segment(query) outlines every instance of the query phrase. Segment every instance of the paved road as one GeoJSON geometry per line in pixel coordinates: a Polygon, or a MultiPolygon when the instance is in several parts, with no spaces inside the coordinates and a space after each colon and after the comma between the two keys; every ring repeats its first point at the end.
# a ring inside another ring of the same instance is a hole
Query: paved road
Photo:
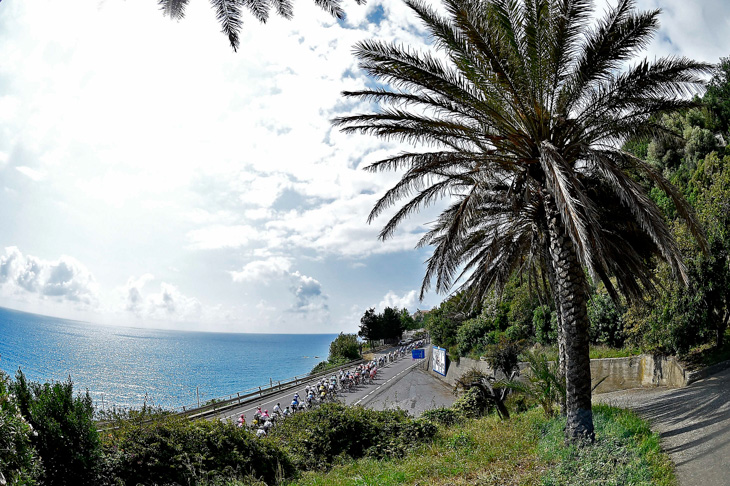
{"type": "MultiPolygon", "coordinates": [[[[339,392],[338,397],[345,403],[349,405],[363,405],[383,390],[389,387],[409,371],[422,362],[412,360],[409,353],[404,357],[379,369],[376,378],[374,385],[361,385],[349,392],[339,392]]],[[[303,382],[298,387],[266,397],[258,401],[249,403],[238,408],[230,410],[219,415],[219,419],[235,421],[241,414],[245,415],[247,423],[251,423],[256,408],[260,405],[262,409],[267,410],[271,413],[275,404],[280,403],[282,409],[291,403],[295,392],[298,392],[301,399],[306,398],[305,387],[316,382],[315,379],[311,382],[303,382]]]]}
{"type": "Polygon", "coordinates": [[[412,415],[417,417],[427,410],[440,407],[450,407],[456,399],[452,387],[420,368],[416,366],[391,386],[363,404],[369,408],[383,410],[399,408],[407,411],[412,415]]]}
{"type": "Polygon", "coordinates": [[[594,401],[632,409],[651,422],[652,428],[660,434],[663,446],[677,466],[676,472],[681,486],[730,486],[730,369],[679,389],[655,388],[636,389],[596,395],[594,401]]]}

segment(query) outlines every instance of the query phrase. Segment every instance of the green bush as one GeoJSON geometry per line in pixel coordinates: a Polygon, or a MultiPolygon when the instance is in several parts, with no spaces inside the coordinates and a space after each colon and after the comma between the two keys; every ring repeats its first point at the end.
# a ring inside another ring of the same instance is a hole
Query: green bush
{"type": "Polygon", "coordinates": [[[512,372],[518,368],[519,360],[519,355],[525,346],[523,341],[512,341],[506,335],[501,337],[498,343],[493,345],[488,346],[486,359],[491,369],[499,372],[508,378],[512,372]]]}
{"type": "Polygon", "coordinates": [[[360,356],[360,346],[356,334],[349,334],[341,333],[330,343],[328,361],[333,362],[339,360],[349,361],[358,359],[360,356]]]}
{"type": "Polygon", "coordinates": [[[333,360],[322,361],[316,365],[310,372],[311,375],[317,374],[346,364],[348,360],[342,357],[338,357],[333,360]]]}
{"type": "Polygon", "coordinates": [[[475,387],[465,390],[465,393],[455,401],[451,408],[458,417],[465,418],[478,418],[492,412],[494,409],[492,402],[485,397],[479,388],[475,387]]]}
{"type": "Polygon", "coordinates": [[[437,428],[430,421],[419,419],[411,419],[404,410],[375,411],[358,407],[349,407],[336,403],[330,403],[306,412],[296,414],[273,429],[271,433],[271,438],[280,442],[298,468],[306,470],[326,468],[345,459],[369,456],[378,458],[387,457],[400,457],[413,447],[419,445],[425,440],[429,440],[435,435],[437,428]]]}
{"type": "Polygon", "coordinates": [[[565,402],[566,387],[564,380],[560,378],[557,360],[550,362],[545,354],[538,352],[527,352],[523,355],[529,365],[529,370],[525,375],[525,379],[512,381],[505,386],[521,393],[527,398],[534,402],[539,403],[547,417],[553,417],[556,411],[555,407],[565,402]]]}
{"type": "Polygon", "coordinates": [[[4,372],[0,371],[0,480],[3,474],[5,481],[11,485],[35,485],[42,471],[42,467],[38,456],[31,442],[34,432],[32,427],[19,412],[16,400],[10,391],[11,384],[9,378],[4,372]]]}
{"type": "Polygon", "coordinates": [[[444,426],[451,426],[461,422],[465,418],[458,414],[451,408],[441,407],[425,411],[420,418],[422,418],[444,426]]]}
{"type": "Polygon", "coordinates": [[[508,327],[504,332],[505,337],[510,341],[513,342],[524,340],[531,336],[529,334],[530,329],[516,324],[508,327]]]}
{"type": "Polygon", "coordinates": [[[557,314],[551,310],[548,306],[538,306],[533,313],[533,327],[535,331],[535,338],[537,342],[543,345],[552,345],[557,343],[557,314]]]}
{"type": "Polygon", "coordinates": [[[74,396],[72,381],[47,383],[28,382],[22,372],[18,371],[16,379],[10,386],[18,401],[18,407],[22,415],[38,434],[31,441],[41,458],[43,465],[43,484],[53,486],[65,486],[94,485],[99,484],[102,463],[102,451],[97,431],[93,420],[94,410],[91,398],[88,392],[74,396]]]}
{"type": "Polygon", "coordinates": [[[130,485],[143,484],[171,484],[226,483],[233,480],[259,479],[269,484],[293,474],[294,470],[291,461],[281,448],[268,439],[258,439],[248,430],[227,422],[202,420],[197,421],[171,416],[166,416],[152,422],[139,421],[123,423],[105,433],[104,446],[110,476],[118,483],[130,485]]]}
{"type": "Polygon", "coordinates": [[[456,339],[459,356],[467,356],[472,350],[479,352],[484,346],[485,342],[485,338],[489,332],[493,330],[493,323],[481,316],[464,321],[458,329],[456,339]]]}
{"type": "Polygon", "coordinates": [[[592,295],[592,297],[588,303],[588,315],[590,323],[590,328],[589,332],[591,343],[596,344],[601,344],[615,348],[619,348],[623,346],[625,341],[625,337],[621,315],[608,295],[602,294],[592,295]]]}

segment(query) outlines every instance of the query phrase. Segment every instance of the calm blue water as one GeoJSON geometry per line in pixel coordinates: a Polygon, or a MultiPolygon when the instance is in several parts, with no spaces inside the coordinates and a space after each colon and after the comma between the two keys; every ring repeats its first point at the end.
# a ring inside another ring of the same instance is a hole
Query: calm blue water
{"type": "Polygon", "coordinates": [[[19,366],[29,379],[40,381],[65,381],[70,375],[76,390],[88,389],[97,407],[113,405],[127,408],[141,406],[147,396],[149,402],[170,408],[197,404],[196,390],[198,386],[201,401],[229,395],[269,383],[269,379],[280,380],[307,373],[319,362],[327,358],[330,343],[337,335],[230,334],[157,330],[103,326],[24,313],[0,308],[0,369],[13,376],[19,366]]]}

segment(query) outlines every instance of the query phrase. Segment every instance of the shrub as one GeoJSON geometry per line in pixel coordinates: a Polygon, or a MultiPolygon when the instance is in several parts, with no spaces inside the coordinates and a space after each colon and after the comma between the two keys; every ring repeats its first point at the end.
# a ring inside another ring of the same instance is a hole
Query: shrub
{"type": "Polygon", "coordinates": [[[512,342],[517,342],[525,339],[529,337],[529,328],[524,327],[520,325],[514,324],[516,325],[509,326],[504,332],[505,337],[512,342]]]}
{"type": "Polygon", "coordinates": [[[512,372],[518,368],[519,356],[525,344],[521,341],[516,342],[509,339],[505,336],[502,336],[497,344],[489,346],[486,358],[491,368],[497,372],[501,372],[505,377],[509,377],[512,372]]]}
{"type": "Polygon", "coordinates": [[[109,431],[104,439],[108,469],[115,480],[124,484],[196,484],[201,481],[215,482],[256,478],[270,484],[295,472],[291,462],[283,450],[268,439],[258,439],[248,430],[227,422],[201,420],[192,422],[188,419],[171,416],[166,416],[152,422],[129,422],[109,431]]]}
{"type": "Polygon", "coordinates": [[[43,484],[52,486],[61,485],[97,485],[102,464],[102,449],[93,419],[94,411],[92,401],[88,392],[74,396],[72,381],[47,383],[28,382],[22,372],[18,371],[15,381],[11,387],[18,400],[18,407],[24,418],[30,423],[38,434],[31,441],[41,458],[43,465],[43,484]]]}
{"type": "Polygon", "coordinates": [[[494,410],[494,406],[492,402],[487,399],[479,388],[474,387],[466,390],[464,394],[455,401],[451,408],[458,417],[465,418],[478,418],[490,413],[494,410]]]}
{"type": "Polygon", "coordinates": [[[480,351],[484,342],[485,337],[489,331],[493,331],[493,323],[486,319],[480,316],[475,318],[464,321],[457,331],[456,341],[458,348],[458,352],[460,356],[467,356],[473,350],[480,351]]]}
{"type": "Polygon", "coordinates": [[[33,428],[20,414],[15,397],[10,392],[11,385],[9,378],[4,372],[0,371],[0,483],[4,484],[2,480],[4,474],[4,481],[11,485],[34,485],[43,470],[38,456],[31,443],[33,436],[33,428]]]}
{"type": "Polygon", "coordinates": [[[507,384],[506,386],[523,394],[528,398],[539,403],[547,417],[553,417],[555,411],[555,407],[565,400],[566,387],[564,381],[559,377],[558,362],[549,362],[546,355],[542,353],[526,352],[524,356],[529,365],[529,372],[525,374],[527,379],[519,380],[514,380],[507,384]]]}
{"type": "Polygon", "coordinates": [[[537,342],[543,345],[551,345],[557,343],[557,314],[551,310],[548,306],[538,306],[533,313],[533,327],[535,331],[535,337],[537,342]]]}
{"type": "Polygon", "coordinates": [[[450,426],[461,422],[465,418],[461,416],[452,408],[441,407],[425,411],[422,415],[421,418],[446,426],[450,426]]]}
{"type": "Polygon", "coordinates": [[[621,315],[608,295],[602,294],[598,294],[592,296],[588,304],[588,315],[590,323],[590,339],[593,344],[601,344],[616,348],[620,348],[624,345],[625,337],[621,315]]]}
{"type": "Polygon", "coordinates": [[[378,457],[399,457],[405,454],[407,450],[425,440],[430,440],[435,434],[437,429],[431,422],[421,419],[411,419],[404,410],[375,411],[358,407],[349,407],[336,403],[331,403],[303,413],[296,414],[272,430],[273,439],[280,441],[299,469],[319,469],[326,468],[346,458],[357,458],[365,456],[378,457]]]}
{"type": "Polygon", "coordinates": [[[335,368],[339,366],[345,365],[348,361],[346,358],[338,357],[333,360],[323,361],[317,364],[310,372],[311,375],[326,371],[330,369],[335,368]]]}
{"type": "Polygon", "coordinates": [[[424,324],[430,335],[432,344],[446,348],[455,345],[459,322],[455,319],[451,318],[443,308],[438,308],[431,311],[424,319],[424,324]]]}
{"type": "Polygon", "coordinates": [[[348,334],[340,333],[337,338],[330,343],[328,361],[333,362],[339,360],[349,361],[357,359],[360,357],[359,344],[356,334],[348,334]]]}

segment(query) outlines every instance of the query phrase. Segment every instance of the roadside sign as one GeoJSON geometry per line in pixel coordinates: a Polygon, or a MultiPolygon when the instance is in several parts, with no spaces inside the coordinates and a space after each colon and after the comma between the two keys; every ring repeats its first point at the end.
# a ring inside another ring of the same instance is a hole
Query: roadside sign
{"type": "Polygon", "coordinates": [[[446,349],[437,346],[433,346],[432,365],[432,370],[437,373],[446,376],[446,349]]]}
{"type": "Polygon", "coordinates": [[[423,349],[416,349],[412,350],[412,359],[425,359],[425,350],[423,349]]]}

